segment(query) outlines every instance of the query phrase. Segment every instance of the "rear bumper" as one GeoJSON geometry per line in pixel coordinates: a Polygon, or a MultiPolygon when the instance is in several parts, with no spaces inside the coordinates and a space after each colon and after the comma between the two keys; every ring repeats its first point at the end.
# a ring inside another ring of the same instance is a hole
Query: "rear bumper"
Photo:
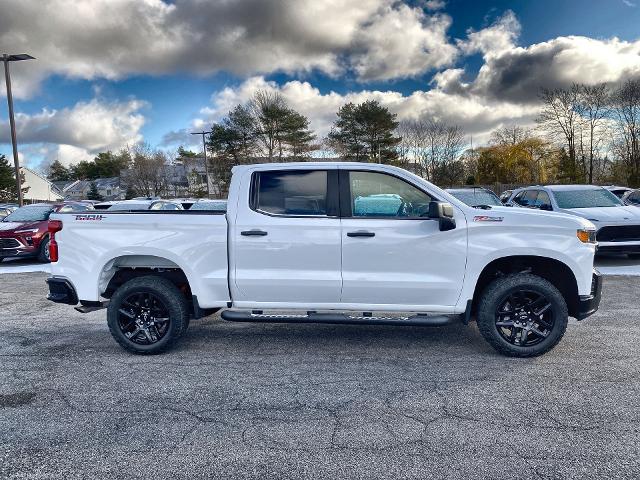
{"type": "Polygon", "coordinates": [[[590,295],[579,296],[579,307],[578,309],[577,320],[582,320],[592,315],[598,310],[601,298],[602,288],[602,276],[598,271],[594,269],[592,280],[592,286],[590,295]]]}
{"type": "Polygon", "coordinates": [[[49,293],[46,298],[56,303],[75,305],[78,303],[78,298],[75,289],[69,280],[62,278],[50,277],[46,281],[49,287],[49,293]]]}

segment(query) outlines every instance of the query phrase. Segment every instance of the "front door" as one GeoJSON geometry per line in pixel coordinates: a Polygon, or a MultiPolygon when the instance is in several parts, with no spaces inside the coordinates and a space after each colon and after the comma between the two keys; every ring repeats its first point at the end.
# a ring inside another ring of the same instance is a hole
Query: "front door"
{"type": "Polygon", "coordinates": [[[465,271],[467,247],[465,220],[461,212],[455,212],[458,228],[441,233],[438,220],[427,218],[429,201],[436,200],[424,190],[401,178],[382,172],[341,170],[340,181],[342,224],[342,270],[343,284],[341,302],[346,305],[370,305],[376,309],[397,309],[433,311],[449,311],[456,304],[461,291],[465,271]]]}
{"type": "Polygon", "coordinates": [[[322,304],[335,304],[340,301],[341,285],[341,241],[340,220],[338,216],[337,170],[308,170],[271,170],[254,172],[250,189],[250,204],[239,208],[232,234],[232,245],[235,270],[232,274],[235,287],[233,298],[236,305],[264,303],[264,309],[270,306],[279,307],[320,308],[322,304]]]}

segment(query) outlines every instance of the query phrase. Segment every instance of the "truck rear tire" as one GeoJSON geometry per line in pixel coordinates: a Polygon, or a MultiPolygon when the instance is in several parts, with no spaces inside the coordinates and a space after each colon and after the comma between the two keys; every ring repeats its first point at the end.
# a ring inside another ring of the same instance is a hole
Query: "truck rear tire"
{"type": "Polygon", "coordinates": [[[485,289],[478,303],[477,321],[480,332],[487,342],[501,354],[514,357],[531,357],[543,354],[552,349],[562,338],[566,330],[568,322],[568,311],[565,299],[557,288],[547,280],[529,273],[518,273],[497,278],[485,289]]]}
{"type": "Polygon", "coordinates": [[[188,304],[184,295],[175,285],[165,278],[151,275],[132,279],[121,286],[116,290],[111,299],[107,311],[107,319],[110,332],[116,341],[125,349],[136,354],[155,354],[163,352],[172,347],[185,331],[188,324],[189,312],[188,304]]]}

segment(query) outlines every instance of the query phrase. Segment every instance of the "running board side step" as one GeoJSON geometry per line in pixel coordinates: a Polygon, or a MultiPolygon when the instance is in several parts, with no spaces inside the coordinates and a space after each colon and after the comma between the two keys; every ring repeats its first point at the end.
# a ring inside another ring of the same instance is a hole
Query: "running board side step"
{"type": "Polygon", "coordinates": [[[440,315],[423,315],[419,314],[406,317],[386,317],[364,316],[355,316],[346,314],[330,313],[319,313],[311,312],[305,315],[289,315],[254,313],[248,311],[226,310],[221,313],[221,318],[227,321],[238,322],[283,323],[309,323],[332,324],[363,325],[384,325],[407,326],[427,326],[431,327],[444,326],[449,324],[460,316],[454,315],[450,316],[440,315]]]}

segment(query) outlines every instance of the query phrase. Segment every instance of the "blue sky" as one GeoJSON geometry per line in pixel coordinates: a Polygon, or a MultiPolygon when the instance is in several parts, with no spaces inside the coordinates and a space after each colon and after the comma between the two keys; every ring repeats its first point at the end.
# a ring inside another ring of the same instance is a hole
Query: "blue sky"
{"type": "MultiPolygon", "coordinates": [[[[290,103],[308,116],[321,136],[325,132],[339,103],[375,97],[403,118],[431,116],[459,124],[482,141],[491,129],[503,124],[532,122],[535,110],[535,88],[569,82],[615,82],[640,72],[640,8],[630,0],[586,1],[425,1],[363,0],[339,9],[328,7],[315,17],[304,10],[332,0],[304,4],[306,0],[237,0],[232,8],[218,2],[134,0],[114,4],[104,0],[83,1],[71,17],[60,0],[8,0],[7,10],[16,14],[0,16],[0,51],[29,52],[39,59],[13,66],[14,89],[22,162],[34,167],[58,158],[68,165],[106,149],[116,149],[142,140],[167,150],[193,140],[184,133],[219,119],[234,103],[246,101],[255,88],[280,89],[290,103]]],[[[1,87],[0,141],[8,141],[6,101],[1,87]]],[[[11,153],[8,143],[0,143],[0,153],[11,153]]]]}

